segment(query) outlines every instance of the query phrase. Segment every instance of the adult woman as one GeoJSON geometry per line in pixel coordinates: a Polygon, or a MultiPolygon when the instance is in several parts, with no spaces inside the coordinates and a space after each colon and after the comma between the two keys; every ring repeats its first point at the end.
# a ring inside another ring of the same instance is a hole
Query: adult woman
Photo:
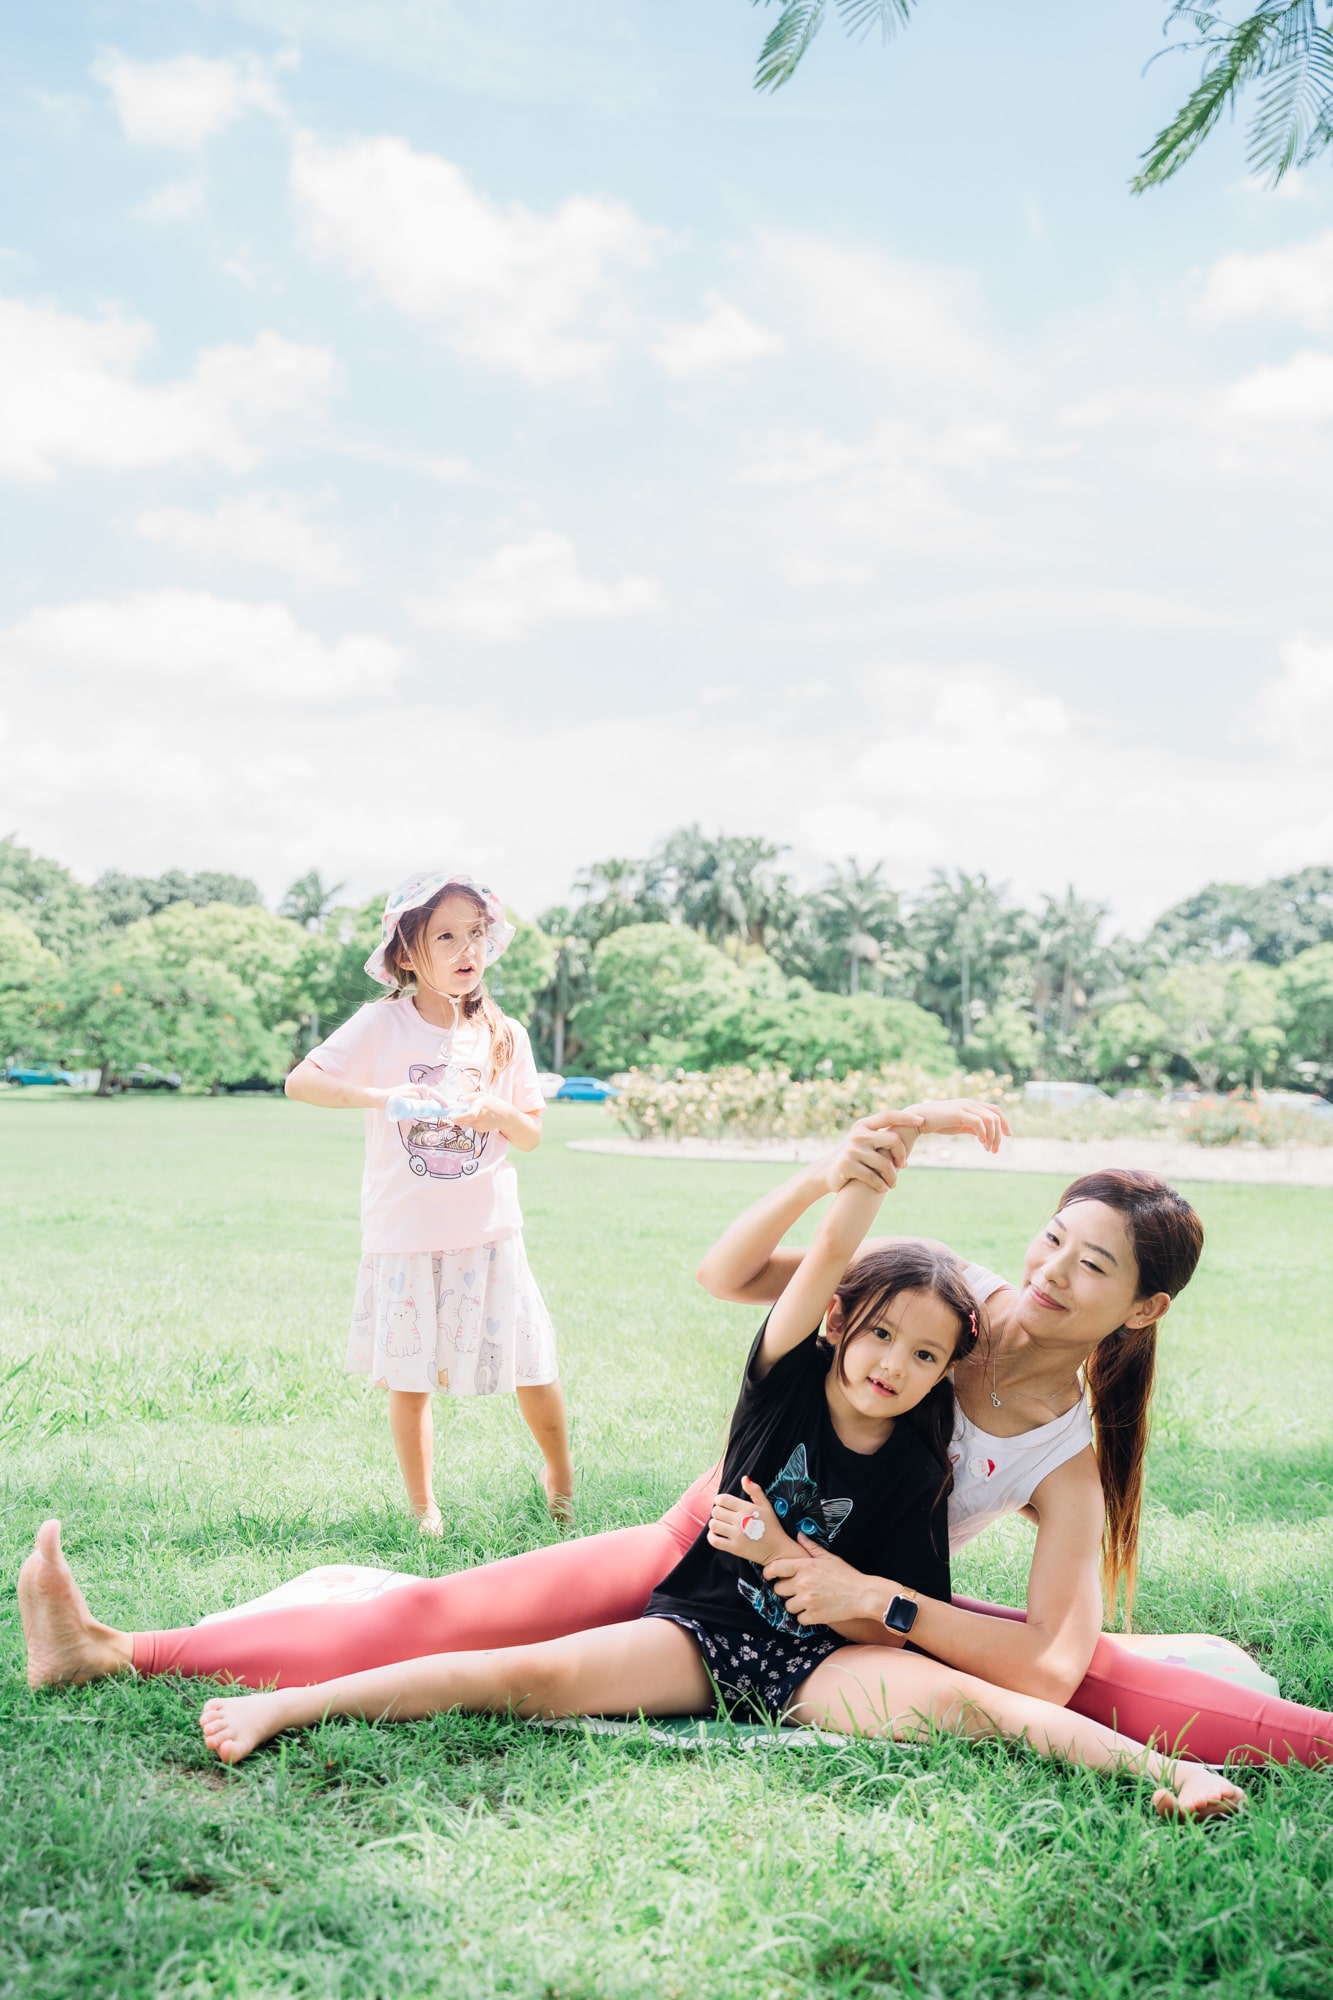
{"type": "MultiPolygon", "coordinates": [[[[1058,1701],[1147,1741],[1155,1735],[1211,1762],[1233,1753],[1313,1762],[1333,1755],[1333,1718],[1136,1656],[1100,1637],[1098,1562],[1106,1502],[1108,1570],[1132,1585],[1142,1464],[1158,1322],[1193,1269],[1203,1234],[1187,1203],[1151,1177],[1100,1177],[1076,1187],[1029,1250],[1021,1292],[971,1267],[975,1290],[986,1292],[991,1325],[978,1362],[958,1379],[964,1431],[949,1514],[980,1523],[990,1491],[995,1513],[1027,1507],[1039,1525],[1026,1615],[971,1604],[922,1608],[920,1643],[949,1665],[1015,1690],[1058,1701]],[[1095,1454],[1078,1373],[1085,1362],[1099,1429],[1095,1454]]],[[[714,1468],[658,1523],[534,1552],[454,1577],[416,1582],[372,1603],[266,1611],[172,1633],[127,1635],[97,1624],[86,1610],[49,1523],[20,1580],[32,1682],[85,1680],[128,1667],[294,1685],[434,1652],[524,1643],[637,1617],[652,1590],[706,1523],[717,1483],[714,1468]]],[[[802,1256],[779,1248],[783,1234],[815,1201],[853,1179],[891,1188],[920,1131],[969,1133],[995,1151],[1006,1125],[995,1109],[961,1100],[862,1120],[836,1152],[753,1207],[729,1229],[699,1267],[702,1280],[718,1294],[755,1301],[776,1297],[802,1256]]],[[[798,1617],[833,1620],[850,1636],[868,1585],[887,1588],[887,1580],[858,1577],[833,1557],[793,1559],[775,1580],[798,1617]]]]}

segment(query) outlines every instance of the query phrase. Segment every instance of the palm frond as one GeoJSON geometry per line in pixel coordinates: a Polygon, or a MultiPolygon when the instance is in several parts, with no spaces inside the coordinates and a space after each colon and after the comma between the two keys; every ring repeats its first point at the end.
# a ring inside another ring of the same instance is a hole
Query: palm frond
{"type": "Polygon", "coordinates": [[[858,39],[863,38],[878,24],[884,41],[890,40],[900,27],[908,25],[915,0],[836,0],[840,20],[847,34],[858,39]]]}
{"type": "MultiPolygon", "coordinates": [[[[781,14],[761,47],[755,75],[755,89],[769,91],[776,89],[789,82],[823,23],[827,10],[827,0],[781,0],[781,14]]],[[[834,0],[844,31],[861,40],[877,26],[886,41],[910,21],[914,0],[834,0]]],[[[771,0],[754,0],[754,4],[769,5],[771,0]]]]}
{"type": "Polygon", "coordinates": [[[757,90],[774,90],[789,81],[822,24],[827,0],[785,0],[779,19],[763,43],[757,64],[754,83],[757,90]]]}
{"type": "Polygon", "coordinates": [[[1293,166],[1305,164],[1328,142],[1324,135],[1333,105],[1333,32],[1316,27],[1300,48],[1293,49],[1262,90],[1250,134],[1248,152],[1250,165],[1255,171],[1267,173],[1274,184],[1293,166]]]}
{"type": "Polygon", "coordinates": [[[1207,54],[1202,78],[1183,106],[1143,155],[1141,169],[1130,185],[1138,194],[1171,178],[1196,152],[1248,85],[1264,82],[1249,138],[1250,164],[1269,173],[1274,184],[1294,165],[1307,162],[1333,141],[1333,30],[1318,23],[1319,0],[1263,0],[1238,24],[1194,0],[1180,0],[1168,14],[1167,27],[1187,20],[1195,31],[1195,39],[1173,45],[1175,51],[1202,50],[1207,54]]]}

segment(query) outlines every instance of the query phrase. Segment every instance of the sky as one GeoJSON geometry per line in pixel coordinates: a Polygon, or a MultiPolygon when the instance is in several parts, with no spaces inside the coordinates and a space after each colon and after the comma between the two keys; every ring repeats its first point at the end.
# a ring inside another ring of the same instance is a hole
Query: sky
{"type": "Polygon", "coordinates": [[[1131,197],[1136,159],[1197,77],[1197,58],[1163,55],[1164,0],[1072,9],[1066,0],[928,0],[889,47],[827,28],[786,90],[757,96],[752,65],[770,16],[741,0],[487,0],[54,0],[6,15],[0,55],[0,828],[91,880],[103,870],[226,869],[252,875],[271,899],[312,866],[362,896],[428,865],[468,868],[525,915],[563,897],[588,861],[643,853],[679,824],[769,837],[806,887],[849,856],[911,893],[938,868],[984,870],[1026,901],[1073,884],[1132,930],[1209,879],[1253,880],[1333,859],[1333,171],[1326,160],[1270,191],[1246,173],[1243,122],[1220,133],[1167,189],[1131,197]]]}

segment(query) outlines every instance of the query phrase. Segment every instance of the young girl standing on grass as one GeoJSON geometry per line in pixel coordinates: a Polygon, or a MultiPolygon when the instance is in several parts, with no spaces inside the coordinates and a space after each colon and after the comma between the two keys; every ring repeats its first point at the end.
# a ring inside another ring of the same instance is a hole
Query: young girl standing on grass
{"type": "Polygon", "coordinates": [[[444,1527],[433,1489],[433,1396],[513,1392],[543,1455],[542,1483],[553,1519],[571,1519],[573,1475],[552,1325],[524,1253],[516,1174],[507,1150],[532,1151],[540,1142],[543,1103],[526,1030],[503,1014],[483,986],[483,975],[515,935],[495,894],[464,874],[437,871],[412,877],[392,894],[385,908],[381,941],[365,970],[390,990],[382,1000],[368,1003],[293,1069],[286,1082],[287,1095],[315,1106],[366,1110],[366,1158],[362,1186],[362,1248],[346,1367],[388,1390],[391,1430],[410,1505],[424,1534],[439,1535],[444,1527]],[[389,1120],[385,1106],[395,1094],[448,1110],[448,1118],[389,1120]]]}
{"type": "Polygon", "coordinates": [[[1051,1703],[999,1688],[902,1649],[923,1597],[949,1597],[946,1500],[955,1409],[948,1369],[976,1345],[978,1316],[957,1261],[941,1246],[895,1242],[856,1256],[883,1193],[854,1183],[843,1187],[751,1347],[709,1524],[651,1595],[642,1618],[533,1645],[426,1655],[327,1682],[209,1701],[200,1719],[207,1744],[224,1762],[235,1763],[273,1734],[332,1715],[404,1720],[454,1708],[546,1718],[580,1714],[665,1715],[760,1712],[837,1732],[914,1736],[931,1722],[966,1734],[1014,1737],[1053,1757],[1153,1777],[1162,1813],[1229,1811],[1243,1798],[1236,1787],[1206,1768],[1174,1766],[1152,1751],[1051,1703]],[[848,1645],[837,1628],[803,1621],[772,1587],[792,1556],[830,1554],[834,1539],[849,1565],[888,1569],[897,1581],[881,1590],[872,1574],[863,1579],[880,1637],[877,1646],[848,1645]]]}

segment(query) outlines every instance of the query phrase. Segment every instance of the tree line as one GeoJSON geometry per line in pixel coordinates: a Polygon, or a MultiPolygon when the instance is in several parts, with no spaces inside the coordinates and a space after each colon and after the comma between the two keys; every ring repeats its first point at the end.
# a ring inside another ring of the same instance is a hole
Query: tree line
{"type": "MultiPolygon", "coordinates": [[[[1141,939],[1108,934],[1106,906],[1068,889],[1025,908],[983,873],[941,872],[910,898],[892,887],[883,864],[833,866],[820,886],[803,892],[782,864],[783,850],[755,836],[706,836],[698,826],[677,830],[647,857],[605,859],[581,873],[568,900],[525,923],[489,979],[503,1007],[529,1026],[540,1064],[604,1074],[638,1063],[706,1069],[737,1061],[833,1075],[905,1060],[942,1075],[953,1068],[1090,1080],[1109,1087],[1193,1082],[1209,1091],[1274,1085],[1333,1090],[1333,867],[1314,867],[1258,885],[1212,884],[1164,912],[1141,939]]],[[[382,896],[354,905],[315,871],[293,884],[274,912],[251,881],[221,873],[105,874],[91,887],[11,839],[0,843],[0,1044],[7,1058],[44,1059],[103,1072],[103,1085],[138,1063],[176,1070],[195,1087],[280,1079],[291,1061],[376,992],[361,966],[378,937],[382,896]]]]}

